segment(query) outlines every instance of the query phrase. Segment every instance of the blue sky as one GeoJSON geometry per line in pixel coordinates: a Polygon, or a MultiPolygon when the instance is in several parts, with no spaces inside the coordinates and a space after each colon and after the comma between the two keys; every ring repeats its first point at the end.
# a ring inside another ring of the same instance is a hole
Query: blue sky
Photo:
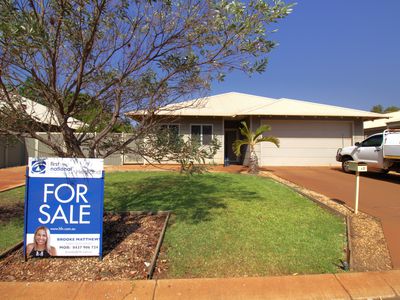
{"type": "Polygon", "coordinates": [[[224,83],[213,83],[211,95],[232,91],[240,92],[275,98],[289,98],[360,109],[369,110],[376,104],[400,106],[400,0],[298,0],[291,15],[276,25],[279,31],[270,37],[280,44],[271,52],[266,72],[260,75],[256,74],[251,77],[238,72],[228,74],[224,83]]]}

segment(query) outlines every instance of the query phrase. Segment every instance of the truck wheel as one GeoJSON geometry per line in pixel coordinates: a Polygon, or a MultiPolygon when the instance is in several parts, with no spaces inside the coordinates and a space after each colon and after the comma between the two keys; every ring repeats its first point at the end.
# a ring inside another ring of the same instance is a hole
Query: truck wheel
{"type": "Polygon", "coordinates": [[[346,173],[352,173],[352,171],[350,171],[349,167],[349,163],[347,163],[353,159],[349,157],[344,157],[342,160],[342,170],[346,173]]]}

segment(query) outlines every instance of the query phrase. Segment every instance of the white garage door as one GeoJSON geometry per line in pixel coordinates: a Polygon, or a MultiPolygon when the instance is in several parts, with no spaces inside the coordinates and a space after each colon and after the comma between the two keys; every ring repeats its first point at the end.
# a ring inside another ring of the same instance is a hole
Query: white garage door
{"type": "Polygon", "coordinates": [[[264,166],[316,166],[337,165],[335,158],[337,149],[340,147],[350,146],[352,143],[352,123],[345,121],[321,121],[263,120],[261,124],[267,124],[271,126],[272,130],[265,134],[274,136],[280,139],[280,148],[276,148],[272,143],[261,143],[260,164],[264,166]]]}

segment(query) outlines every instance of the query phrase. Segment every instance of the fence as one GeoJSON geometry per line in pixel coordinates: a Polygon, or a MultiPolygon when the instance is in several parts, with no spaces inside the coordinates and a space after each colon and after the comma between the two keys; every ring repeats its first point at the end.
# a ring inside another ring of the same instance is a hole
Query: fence
{"type": "Polygon", "coordinates": [[[25,146],[25,143],[11,136],[0,136],[0,168],[4,168],[25,165],[27,161],[27,154],[25,146]]]}
{"type": "MultiPolygon", "coordinates": [[[[24,143],[11,136],[2,136],[0,139],[0,168],[3,168],[26,165],[28,157],[53,157],[58,156],[47,145],[34,138],[25,138],[24,143]]],[[[144,159],[139,155],[131,153],[126,153],[122,151],[118,151],[104,159],[104,164],[109,165],[138,164],[144,164],[144,159]]],[[[111,138],[118,138],[124,141],[129,138],[129,134],[123,133],[115,133],[111,138]]],[[[57,141],[60,145],[64,144],[60,133],[51,133],[51,138],[57,141]]],[[[42,133],[37,133],[41,136],[46,137],[49,133],[44,132],[42,133]]],[[[135,149],[135,143],[131,142],[128,146],[131,148],[135,149]]],[[[83,146],[83,151],[86,155],[89,151],[83,146]]]]}

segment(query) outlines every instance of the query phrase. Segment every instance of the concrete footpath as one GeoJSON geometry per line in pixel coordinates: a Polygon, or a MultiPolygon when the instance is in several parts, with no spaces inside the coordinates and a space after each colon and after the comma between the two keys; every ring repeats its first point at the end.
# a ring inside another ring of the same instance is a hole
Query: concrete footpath
{"type": "Polygon", "coordinates": [[[202,279],[149,280],[131,281],[106,281],[84,282],[53,282],[49,283],[39,282],[24,283],[20,282],[0,282],[0,299],[97,299],[161,299],[165,300],[186,299],[194,300],[207,299],[228,299],[232,300],[241,299],[400,299],[400,270],[384,272],[352,273],[310,275],[242,278],[202,279]]]}

